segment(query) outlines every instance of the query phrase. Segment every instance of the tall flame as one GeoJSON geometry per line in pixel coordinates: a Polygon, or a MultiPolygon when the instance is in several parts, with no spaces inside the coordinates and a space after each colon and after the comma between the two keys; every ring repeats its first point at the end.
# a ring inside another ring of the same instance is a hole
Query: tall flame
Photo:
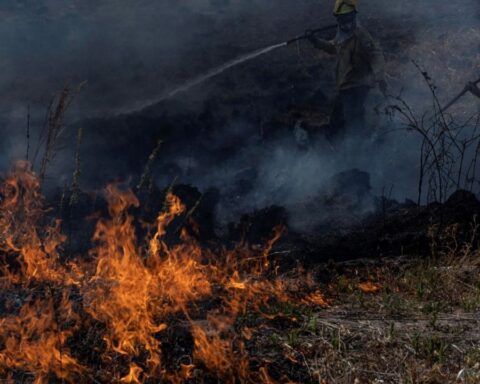
{"type": "MultiPolygon", "coordinates": [[[[61,230],[61,221],[52,219],[45,208],[39,181],[26,162],[18,162],[0,186],[0,281],[9,298],[3,303],[10,314],[0,316],[0,376],[13,379],[26,373],[34,377],[36,383],[48,383],[54,378],[70,383],[97,382],[143,383],[149,380],[176,383],[192,380],[200,381],[197,370],[228,383],[247,382],[274,383],[265,366],[252,370],[245,342],[252,337],[252,333],[246,330],[238,332],[236,326],[237,319],[251,310],[265,316],[264,309],[272,301],[289,301],[291,284],[277,274],[269,256],[276,241],[282,236],[283,228],[276,228],[271,239],[263,249],[254,249],[245,243],[232,250],[223,249],[215,251],[202,247],[183,229],[180,234],[180,241],[171,246],[166,238],[169,226],[178,217],[186,214],[186,208],[174,194],[168,192],[164,211],[159,213],[156,222],[151,225],[146,238],[138,239],[134,217],[128,212],[140,204],[133,192],[111,185],[106,188],[105,197],[108,204],[108,217],[98,219],[88,257],[66,261],[61,248],[66,239],[61,230]],[[191,351],[186,351],[189,361],[171,363],[169,350],[164,345],[178,327],[186,329],[192,340],[191,351]]],[[[316,291],[302,300],[309,305],[325,305],[321,292],[316,291]]]]}

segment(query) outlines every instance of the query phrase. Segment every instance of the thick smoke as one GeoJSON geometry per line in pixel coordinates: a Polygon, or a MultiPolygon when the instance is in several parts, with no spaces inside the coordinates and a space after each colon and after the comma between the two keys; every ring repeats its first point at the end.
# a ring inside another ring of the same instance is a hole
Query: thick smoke
{"type": "MultiPolygon", "coordinates": [[[[358,135],[348,135],[344,141],[333,143],[319,137],[313,137],[304,130],[302,138],[294,128],[273,140],[265,142],[250,129],[251,139],[242,145],[237,155],[218,165],[203,161],[200,154],[181,155],[176,161],[183,171],[182,180],[193,184],[205,190],[213,186],[222,191],[223,198],[220,203],[217,217],[225,224],[234,220],[243,213],[273,205],[277,205],[286,207],[294,227],[304,231],[332,221],[332,214],[320,199],[338,191],[332,190],[332,181],[339,173],[355,169],[369,172],[373,196],[368,194],[351,215],[359,215],[372,211],[375,207],[373,195],[404,199],[408,197],[415,198],[419,171],[418,164],[420,141],[416,135],[402,130],[384,135],[380,132],[368,138],[363,138],[358,135]]],[[[352,181],[352,195],[358,186],[352,181]]],[[[334,212],[340,216],[346,212],[334,212]]],[[[162,184],[167,183],[167,179],[163,179],[162,184]]],[[[349,194],[350,191],[340,191],[349,194]]]]}
{"type": "Polygon", "coordinates": [[[285,26],[299,32],[303,30],[302,20],[306,20],[306,8],[291,1],[272,2],[256,1],[209,1],[141,0],[134,3],[127,0],[114,1],[56,0],[27,1],[15,0],[0,5],[0,35],[2,42],[0,81],[2,90],[0,123],[6,139],[2,140],[2,166],[24,154],[27,105],[31,107],[32,129],[38,131],[43,122],[44,111],[52,95],[61,89],[66,82],[77,83],[87,80],[87,85],[72,107],[69,116],[71,122],[87,117],[111,115],[145,106],[146,102],[194,76],[217,65],[241,52],[256,48],[273,40],[289,38],[288,31],[281,31],[285,26]],[[297,24],[296,28],[291,26],[293,20],[297,24]]]}
{"type": "MultiPolygon", "coordinates": [[[[143,0],[134,3],[126,0],[17,1],[0,6],[2,47],[0,81],[3,90],[1,116],[2,136],[0,164],[4,170],[13,159],[24,157],[27,105],[31,108],[32,147],[43,123],[45,108],[51,96],[67,82],[76,83],[87,80],[87,86],[73,104],[67,118],[72,123],[91,117],[107,117],[147,106],[148,102],[192,78],[243,53],[289,39],[305,29],[332,23],[331,2],[287,0],[272,1],[258,0],[163,1],[143,0]]],[[[211,148],[228,148],[237,145],[235,154],[220,162],[187,143],[173,151],[170,162],[175,163],[182,182],[189,182],[204,190],[214,185],[224,192],[218,215],[226,222],[242,212],[274,204],[286,206],[299,228],[320,222],[318,209],[312,214],[312,201],[327,189],[329,180],[339,172],[355,168],[369,172],[374,195],[381,195],[385,190],[397,199],[415,198],[418,173],[419,141],[416,136],[399,129],[401,124],[370,112],[371,121],[375,121],[377,133],[367,140],[352,136],[334,145],[298,128],[299,121],[267,141],[256,124],[236,116],[223,125],[223,132],[209,137],[211,148]]],[[[384,46],[388,63],[387,68],[392,93],[400,94],[421,113],[430,107],[431,99],[420,75],[411,60],[418,62],[436,81],[441,102],[445,102],[478,74],[480,65],[478,36],[480,4],[475,0],[440,1],[435,3],[414,1],[392,2],[373,0],[360,3],[361,21],[384,46]]],[[[217,95],[256,83],[259,97],[251,101],[263,109],[262,99],[276,81],[294,89],[298,85],[287,77],[317,63],[320,67],[311,78],[312,89],[319,87],[328,100],[334,95],[332,59],[313,51],[306,43],[277,52],[190,90],[188,95],[176,96],[185,104],[200,104],[217,95]],[[266,86],[252,76],[256,66],[275,74],[266,86]]],[[[73,154],[71,147],[59,153],[51,173],[55,176],[54,185],[70,179],[73,154]]],[[[467,97],[455,113],[467,115],[479,107],[478,101],[467,97]]],[[[97,157],[97,150],[86,138],[83,157],[97,157]]],[[[115,159],[101,159],[105,174],[118,167],[115,159]]],[[[84,186],[93,177],[87,167],[83,176],[84,186]]],[[[363,209],[370,210],[372,201],[366,201],[363,209]]],[[[165,184],[168,180],[159,176],[158,181],[165,184]]]]}

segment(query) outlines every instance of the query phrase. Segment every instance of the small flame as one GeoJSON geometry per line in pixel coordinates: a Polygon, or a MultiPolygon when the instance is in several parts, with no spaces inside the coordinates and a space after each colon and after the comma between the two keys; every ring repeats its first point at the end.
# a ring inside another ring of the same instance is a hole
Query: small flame
{"type": "Polygon", "coordinates": [[[136,364],[132,363],[130,366],[130,370],[128,374],[124,377],[120,379],[121,384],[122,383],[127,383],[132,384],[141,383],[140,376],[143,371],[141,368],[136,365],[136,364]]]}
{"type": "Polygon", "coordinates": [[[382,286],[369,280],[369,281],[362,283],[358,284],[358,288],[364,293],[375,293],[379,292],[382,288],[382,286]]]}
{"type": "Polygon", "coordinates": [[[304,304],[309,305],[315,305],[323,307],[327,307],[330,305],[329,304],[322,292],[320,290],[316,290],[316,291],[306,296],[302,301],[304,304]]]}

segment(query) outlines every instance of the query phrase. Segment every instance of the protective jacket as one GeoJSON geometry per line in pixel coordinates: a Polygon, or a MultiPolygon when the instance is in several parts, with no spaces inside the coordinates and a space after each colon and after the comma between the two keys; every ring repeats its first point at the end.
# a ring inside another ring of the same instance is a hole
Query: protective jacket
{"type": "Polygon", "coordinates": [[[340,39],[338,36],[331,41],[321,39],[314,37],[311,40],[315,47],[330,54],[336,54],[337,58],[336,77],[336,84],[339,91],[361,86],[373,87],[376,83],[385,79],[384,73],[385,61],[382,49],[379,46],[373,39],[369,32],[358,24],[352,36],[346,39],[340,39]]]}

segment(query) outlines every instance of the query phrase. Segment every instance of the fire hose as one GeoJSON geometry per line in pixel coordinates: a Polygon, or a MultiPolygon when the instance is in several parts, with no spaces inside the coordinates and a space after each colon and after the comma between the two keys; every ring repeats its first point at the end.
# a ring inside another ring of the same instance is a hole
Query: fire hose
{"type": "Polygon", "coordinates": [[[288,45],[298,41],[307,39],[311,36],[318,33],[327,31],[335,29],[338,27],[338,24],[334,24],[323,27],[317,29],[307,30],[305,34],[295,37],[285,43],[288,45]]]}

